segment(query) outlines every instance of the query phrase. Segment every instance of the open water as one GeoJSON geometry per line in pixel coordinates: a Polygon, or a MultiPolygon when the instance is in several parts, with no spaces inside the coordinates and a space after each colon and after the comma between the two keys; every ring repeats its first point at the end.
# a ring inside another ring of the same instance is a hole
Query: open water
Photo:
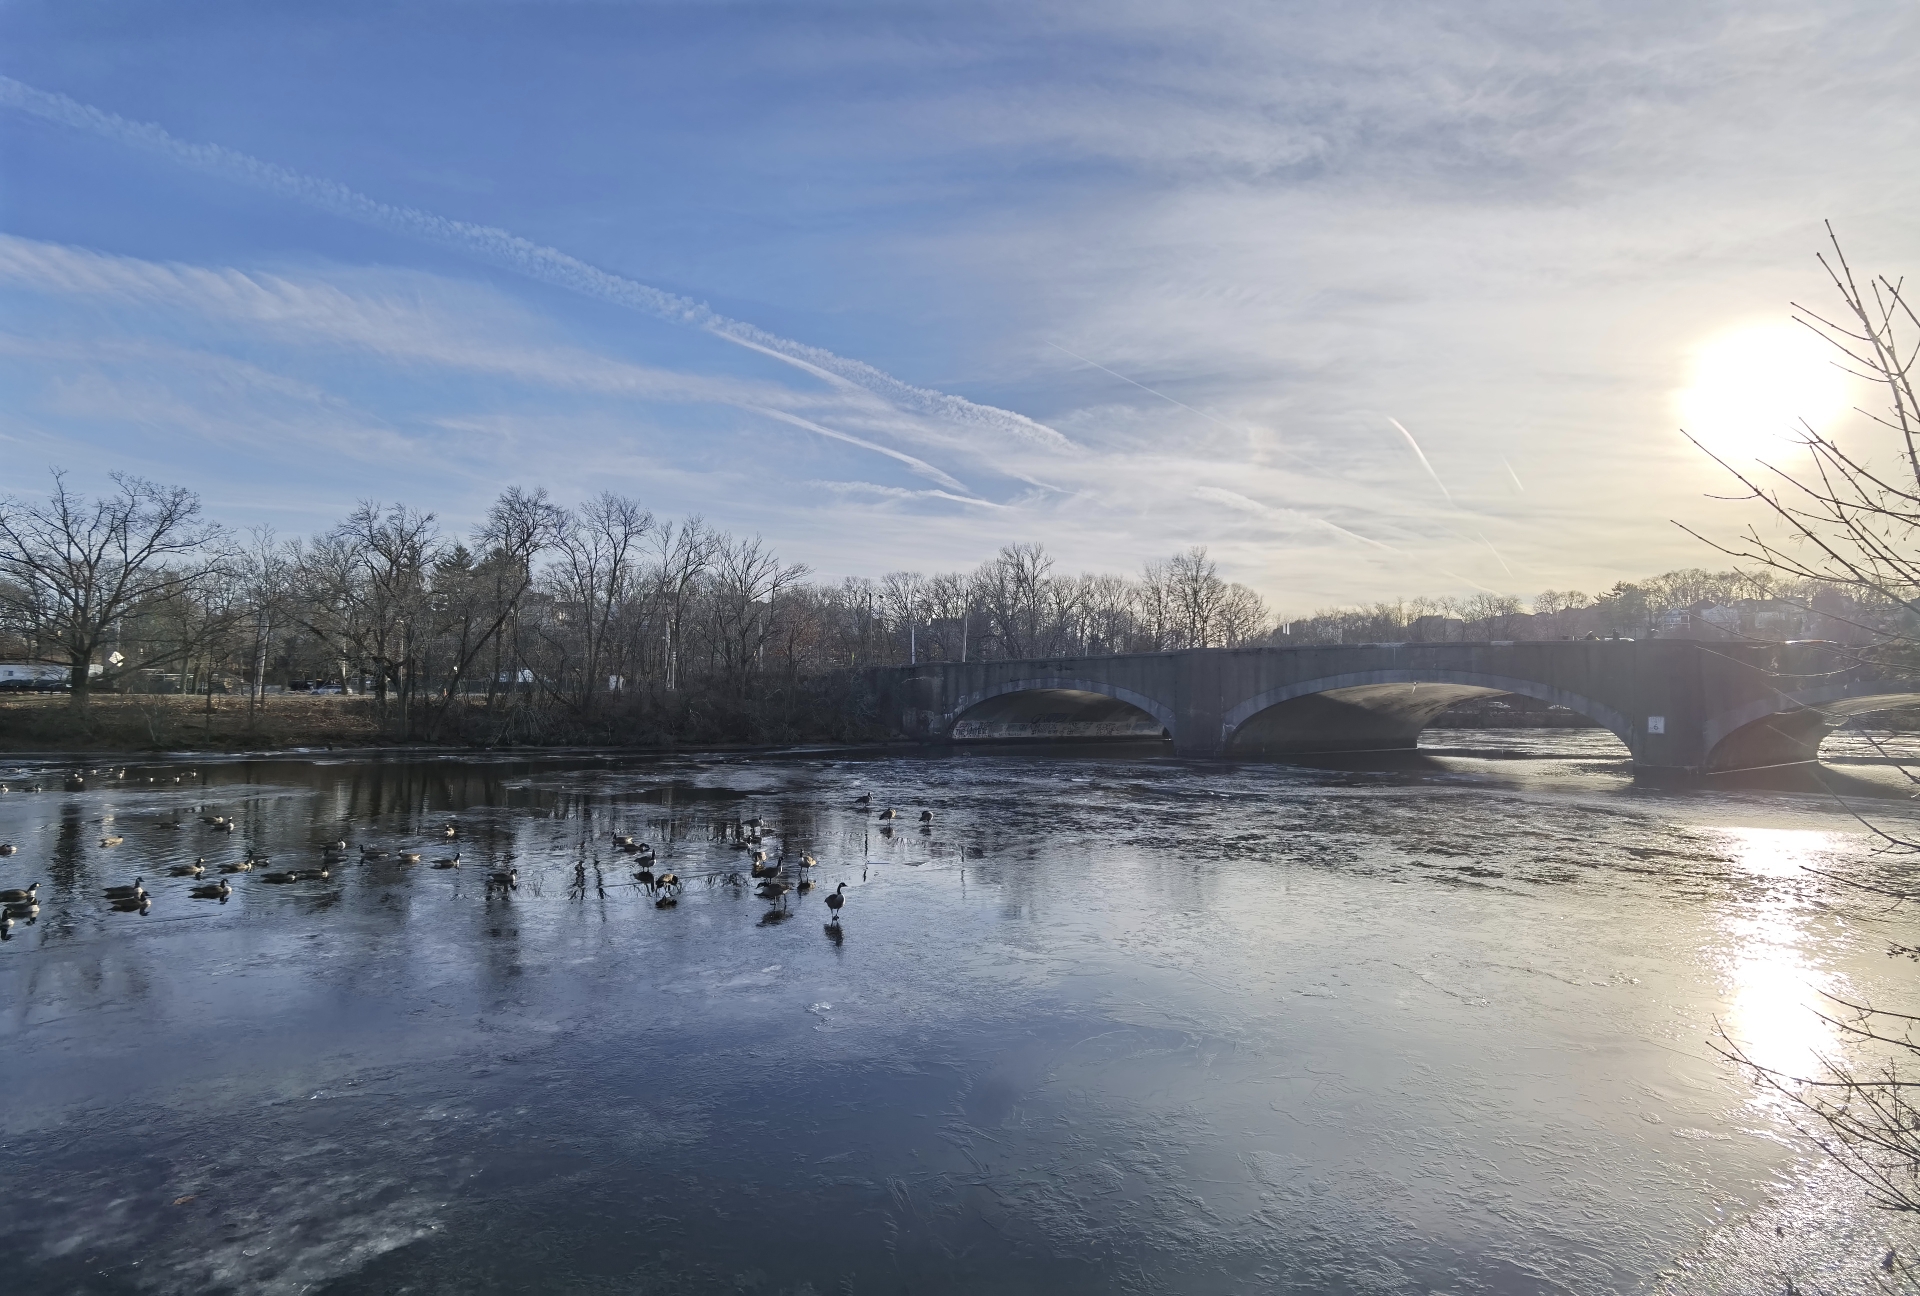
{"type": "MultiPolygon", "coordinates": [[[[1891,1290],[1882,1257],[1916,1245],[1796,1136],[1784,1113],[1708,1047],[1718,1021],[1765,1063],[1803,1069],[1834,1042],[1812,1011],[1823,989],[1912,1007],[1913,964],[1886,955],[1907,920],[1806,870],[1876,869],[1872,838],[1842,805],[1814,794],[1636,789],[1611,737],[1568,731],[1432,733],[1424,755],[1372,768],[1185,764],[1154,753],[979,750],[916,757],[275,759],[0,767],[0,888],[40,881],[40,914],[0,944],[0,1279],[9,1293],[923,1292],[1736,1293],[1891,1290]],[[755,895],[738,825],[759,817],[772,856],[816,855],[815,890],[772,903],[755,895]],[[685,884],[677,906],[658,909],[613,834],[649,841],[685,884]],[[196,899],[172,865],[236,861],[270,855],[222,901],[196,899]],[[153,897],[148,913],[113,911],[100,892],[141,876],[153,897]],[[336,839],[352,843],[328,877],[274,884],[266,874],[316,867],[336,839]],[[835,926],[821,897],[843,881],[848,903],[835,926]],[[518,886],[492,890],[485,874],[512,865],[518,886]]],[[[1907,801],[1872,804],[1879,822],[1920,831],[1907,801]]]]}

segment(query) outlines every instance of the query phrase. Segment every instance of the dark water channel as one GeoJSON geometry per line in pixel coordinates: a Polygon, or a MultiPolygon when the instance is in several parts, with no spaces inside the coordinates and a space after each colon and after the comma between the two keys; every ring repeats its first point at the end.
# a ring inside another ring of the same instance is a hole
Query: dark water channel
{"type": "Polygon", "coordinates": [[[1871,839],[1828,801],[1779,793],[1636,790],[1603,734],[1448,735],[1420,769],[1212,767],[1121,753],[1009,752],[860,760],[260,760],[0,769],[0,888],[41,882],[39,917],[1,942],[0,1272],[8,1292],[121,1292],[1726,1292],[1871,1290],[1886,1247],[1913,1245],[1794,1138],[1784,1116],[1706,1047],[1716,1017],[1766,1061],[1796,1067],[1832,1042],[1809,1010],[1820,987],[1885,998],[1911,991],[1912,964],[1888,960],[1885,918],[1803,870],[1865,858],[1871,839]],[[760,817],[773,855],[817,855],[817,890],[774,904],[755,896],[735,827],[760,817]],[[686,883],[677,907],[657,909],[611,836],[649,840],[686,883]],[[270,855],[222,901],[195,899],[172,865],[236,860],[270,855]],[[154,900],[148,913],[112,911],[99,891],[141,875],[154,900]],[[266,873],[315,868],[337,838],[353,844],[329,877],[274,884],[266,873]],[[844,880],[849,901],[836,931],[821,896],[844,880]],[[512,864],[518,887],[492,891],[485,874],[512,864]]]}

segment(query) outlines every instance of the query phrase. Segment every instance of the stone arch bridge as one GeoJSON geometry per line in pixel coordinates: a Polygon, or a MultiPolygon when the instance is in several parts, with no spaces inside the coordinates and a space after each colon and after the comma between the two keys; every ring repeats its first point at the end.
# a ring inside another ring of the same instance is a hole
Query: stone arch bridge
{"type": "Polygon", "coordinates": [[[1839,645],[1819,643],[1753,644],[1655,640],[1371,644],[1183,651],[1101,657],[926,664],[869,671],[884,720],[901,735],[935,742],[1026,739],[1171,738],[1176,754],[1197,758],[1246,758],[1413,748],[1422,729],[1457,701],[1476,696],[1520,693],[1583,715],[1616,734],[1631,751],[1637,773],[1659,779],[1812,762],[1824,735],[1850,715],[1920,701],[1920,679],[1896,679],[1839,645]]]}

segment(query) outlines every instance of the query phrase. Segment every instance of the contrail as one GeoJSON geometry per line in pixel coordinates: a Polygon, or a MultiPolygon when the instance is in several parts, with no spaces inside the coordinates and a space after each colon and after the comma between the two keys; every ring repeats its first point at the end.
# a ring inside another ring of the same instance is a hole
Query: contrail
{"type": "Polygon", "coordinates": [[[1509,578],[1513,577],[1514,573],[1500,552],[1483,533],[1476,529],[1474,533],[1496,558],[1500,563],[1509,578]]]}
{"type": "Polygon", "coordinates": [[[663,320],[700,329],[791,363],[824,371],[912,412],[1015,435],[1058,450],[1074,447],[1059,431],[1019,414],[906,383],[866,363],[770,333],[751,324],[720,315],[705,304],[603,271],[553,247],[538,244],[501,228],[458,221],[414,208],[384,203],[332,180],[306,175],[219,145],[184,142],[154,123],[137,122],[0,75],[0,106],[121,143],[363,223],[441,244],[535,280],[646,313],[663,320]]]}
{"type": "Polygon", "coordinates": [[[1403,436],[1427,472],[1450,505],[1454,503],[1450,493],[1411,433],[1396,419],[1388,415],[1388,420],[1403,436]]]}
{"type": "Polygon", "coordinates": [[[796,426],[823,436],[842,441],[889,457],[905,465],[912,471],[955,491],[968,491],[967,486],[930,463],[899,451],[822,425],[789,413],[761,406],[742,406],[764,416],[796,426]]]}
{"type": "Polygon", "coordinates": [[[1501,454],[1500,459],[1517,489],[1524,493],[1525,488],[1512,466],[1505,456],[1501,454]]]}
{"type": "MultiPolygon", "coordinates": [[[[1185,410],[1239,435],[1246,435],[1249,429],[1236,427],[1214,416],[1115,371],[1055,343],[1049,342],[1047,344],[1077,360],[1185,410]]],[[[1281,451],[1303,462],[1310,462],[1300,455],[1284,446],[1278,446],[1281,451]]]]}

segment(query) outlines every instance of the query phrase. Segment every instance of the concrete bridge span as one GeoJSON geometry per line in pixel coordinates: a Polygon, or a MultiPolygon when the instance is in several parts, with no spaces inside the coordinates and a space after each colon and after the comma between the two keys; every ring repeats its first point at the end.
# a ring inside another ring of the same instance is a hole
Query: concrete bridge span
{"type": "Polygon", "coordinates": [[[1644,776],[1678,778],[1816,760],[1820,739],[1850,715],[1920,701],[1920,679],[1893,678],[1851,650],[1824,643],[1728,644],[1686,640],[1372,644],[1186,651],[1102,657],[927,664],[870,671],[883,718],[898,734],[930,741],[1170,738],[1177,754],[1199,758],[1247,758],[1412,748],[1424,727],[1464,697],[1520,693],[1585,716],[1619,736],[1644,776]]]}

